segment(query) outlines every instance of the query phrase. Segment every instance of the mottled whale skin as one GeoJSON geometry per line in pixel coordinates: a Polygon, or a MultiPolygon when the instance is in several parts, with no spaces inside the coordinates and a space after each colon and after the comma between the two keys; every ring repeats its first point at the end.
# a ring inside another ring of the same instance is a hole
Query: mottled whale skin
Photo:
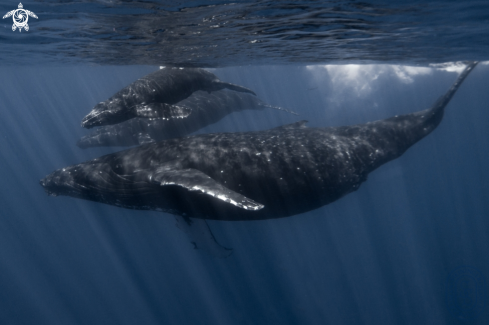
{"type": "Polygon", "coordinates": [[[304,121],[264,131],[239,133],[208,134],[157,142],[122,151],[58,170],[45,177],[41,182],[47,193],[53,195],[66,195],[132,209],[159,210],[185,217],[221,220],[255,220],[285,217],[313,210],[332,202],[356,190],[367,178],[368,174],[382,165],[401,156],[407,149],[433,131],[441,122],[446,106],[458,88],[477,63],[470,63],[445,95],[430,108],[422,111],[358,125],[323,128],[307,128],[304,121]]]}
{"type": "Polygon", "coordinates": [[[163,119],[184,118],[191,113],[188,108],[175,105],[189,96],[196,91],[200,90],[210,92],[220,90],[225,88],[236,91],[256,95],[253,91],[244,87],[220,81],[213,73],[197,68],[163,68],[139,79],[115,94],[107,100],[96,105],[89,114],[84,117],[81,124],[85,128],[116,124],[136,117],[147,118],[159,118],[163,119]]]}
{"type": "Polygon", "coordinates": [[[179,103],[179,106],[189,108],[191,112],[186,118],[162,119],[134,118],[118,124],[103,126],[82,137],[77,143],[77,146],[84,149],[89,147],[110,146],[133,146],[174,138],[186,136],[206,126],[217,122],[228,114],[248,109],[257,110],[261,110],[267,108],[273,108],[287,111],[282,108],[269,105],[265,103],[256,97],[250,94],[226,90],[220,90],[210,93],[202,91],[197,91],[190,96],[179,103]]]}

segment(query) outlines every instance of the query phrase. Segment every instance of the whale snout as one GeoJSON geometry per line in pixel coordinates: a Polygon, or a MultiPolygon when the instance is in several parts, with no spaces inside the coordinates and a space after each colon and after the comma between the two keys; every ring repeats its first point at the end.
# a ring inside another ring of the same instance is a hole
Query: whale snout
{"type": "Polygon", "coordinates": [[[110,119],[111,112],[104,103],[99,103],[91,110],[89,114],[88,114],[82,119],[81,126],[88,129],[91,128],[105,124],[106,120],[110,119]]]}
{"type": "Polygon", "coordinates": [[[49,175],[39,181],[40,185],[44,188],[45,192],[50,196],[56,196],[58,195],[57,190],[56,182],[52,179],[51,175],[49,175]]]}
{"type": "Polygon", "coordinates": [[[54,172],[48,175],[39,181],[41,186],[43,187],[46,193],[50,196],[66,195],[74,190],[74,185],[75,183],[70,171],[66,169],[62,169],[54,172]]]}
{"type": "Polygon", "coordinates": [[[89,114],[83,118],[81,124],[82,127],[88,129],[93,127],[96,126],[96,122],[95,122],[93,117],[89,114]]]}
{"type": "Polygon", "coordinates": [[[102,102],[98,104],[82,119],[81,126],[88,129],[99,126],[109,125],[116,124],[128,119],[128,116],[134,115],[132,109],[125,108],[119,100],[112,100],[110,101],[102,102]]]}
{"type": "Polygon", "coordinates": [[[41,186],[43,187],[46,193],[50,196],[56,196],[59,195],[55,192],[51,190],[51,187],[49,181],[45,178],[39,181],[41,186]]]}

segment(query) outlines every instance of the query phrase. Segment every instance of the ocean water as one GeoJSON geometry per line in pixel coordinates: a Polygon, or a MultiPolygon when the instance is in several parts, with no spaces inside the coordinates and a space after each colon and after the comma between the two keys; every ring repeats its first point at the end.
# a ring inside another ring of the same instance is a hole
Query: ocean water
{"type": "MultiPolygon", "coordinates": [[[[246,1],[130,2],[120,1],[38,1],[22,3],[39,17],[29,19],[29,31],[11,31],[11,18],[2,20],[0,36],[0,324],[489,324],[489,262],[489,93],[488,34],[489,4],[485,1],[382,2],[246,1]],[[80,127],[81,119],[99,102],[162,65],[209,67],[220,79],[253,89],[263,101],[297,111],[300,117],[274,110],[236,112],[197,133],[261,130],[305,119],[311,127],[347,125],[367,122],[427,108],[452,85],[466,60],[482,60],[454,96],[439,127],[400,157],[374,171],[360,189],[331,204],[311,212],[283,219],[232,222],[208,221],[218,242],[235,250],[229,258],[219,260],[194,249],[185,234],[176,228],[173,216],[159,212],[135,211],[67,197],[47,197],[38,180],[54,170],[121,149],[107,148],[79,149],[74,143],[88,131],[80,127]]],[[[4,1],[0,5],[4,13],[17,8],[18,2],[4,1]]]]}

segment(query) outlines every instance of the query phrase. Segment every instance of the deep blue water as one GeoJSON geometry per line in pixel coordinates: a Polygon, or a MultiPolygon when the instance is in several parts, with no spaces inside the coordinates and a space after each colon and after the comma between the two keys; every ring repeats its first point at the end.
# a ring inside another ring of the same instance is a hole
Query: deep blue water
{"type": "MultiPolygon", "coordinates": [[[[216,67],[213,71],[220,79],[252,88],[263,101],[297,111],[300,117],[273,110],[236,112],[199,133],[262,130],[306,118],[313,127],[356,124],[428,108],[455,80],[454,66],[411,67],[415,65],[474,59],[487,60],[487,1],[451,2],[343,2],[280,6],[279,2],[213,2],[221,16],[213,14],[206,2],[88,2],[41,1],[23,4],[39,16],[38,22],[30,18],[30,32],[11,32],[11,21],[5,22],[0,39],[0,324],[489,324],[489,91],[489,63],[479,64],[452,98],[440,127],[401,156],[372,173],[359,190],[313,212],[275,220],[230,222],[208,221],[213,233],[224,246],[234,248],[233,256],[219,260],[194,249],[185,234],[176,228],[173,216],[157,212],[128,210],[68,197],[47,197],[38,180],[54,170],[115,151],[109,148],[79,149],[74,143],[86,132],[79,123],[93,106],[160,65],[183,63],[216,67]],[[330,38],[338,33],[337,26],[322,19],[309,38],[286,38],[277,26],[296,36],[311,25],[294,25],[297,19],[317,19],[309,15],[337,5],[335,20],[351,17],[370,25],[369,45],[358,50],[355,34],[349,34],[336,43],[330,38]],[[162,56],[146,54],[150,45],[135,44],[147,26],[161,15],[165,29],[186,30],[188,38],[177,39],[166,35],[158,40],[162,56]],[[207,25],[194,27],[205,34],[202,39],[191,37],[192,19],[210,18],[233,25],[212,33],[207,25]],[[111,35],[97,39],[110,24],[128,41],[118,44],[111,35]],[[269,45],[254,49],[239,37],[256,37],[269,45]],[[135,10],[153,10],[143,25],[132,24],[148,12],[133,14],[135,10]],[[376,63],[371,65],[327,65],[339,61],[376,63]],[[217,44],[221,49],[211,52],[204,44],[217,44]],[[321,23],[332,28],[322,31],[321,23]],[[102,19],[106,24],[93,28],[102,19]],[[404,65],[386,65],[396,61],[404,65]]],[[[0,8],[6,12],[17,7],[17,2],[1,2],[0,8]]]]}
{"type": "MultiPolygon", "coordinates": [[[[55,169],[101,155],[111,149],[79,149],[73,144],[84,132],[79,126],[80,120],[93,105],[154,68],[145,66],[120,67],[2,68],[0,95],[2,99],[0,179],[2,183],[0,230],[1,324],[334,324],[486,324],[488,319],[487,301],[488,257],[488,139],[489,65],[479,65],[464,83],[447,108],[445,119],[437,130],[410,149],[405,155],[374,172],[358,191],[314,212],[283,219],[247,222],[209,222],[217,239],[235,251],[230,258],[218,260],[193,249],[187,237],[175,227],[172,216],[156,212],[134,211],[66,197],[48,197],[38,183],[39,179],[55,169]]],[[[297,110],[314,127],[359,123],[426,108],[451,85],[457,73],[431,69],[404,80],[394,66],[360,66],[354,79],[347,79],[345,67],[273,66],[217,69],[215,73],[222,79],[252,88],[267,102],[297,110]]],[[[295,116],[276,111],[246,112],[232,115],[201,132],[259,130],[297,120],[295,116]]]]}

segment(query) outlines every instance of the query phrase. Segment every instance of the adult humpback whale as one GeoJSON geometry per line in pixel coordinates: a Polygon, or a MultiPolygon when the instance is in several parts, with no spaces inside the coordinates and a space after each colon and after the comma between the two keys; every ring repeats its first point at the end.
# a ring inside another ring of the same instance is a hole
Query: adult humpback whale
{"type": "Polygon", "coordinates": [[[260,132],[209,134],[163,141],[144,145],[57,170],[39,181],[49,195],[65,195],[133,209],[164,211],[176,215],[181,227],[201,246],[217,255],[226,256],[229,252],[217,244],[203,219],[228,220],[254,220],[285,217],[309,211],[330,203],[355,190],[366,180],[368,174],[383,164],[399,157],[410,147],[433,131],[442,120],[444,109],[463,81],[477,64],[470,63],[447,92],[430,109],[358,125],[323,128],[307,128],[304,121],[260,132]]]}
{"type": "Polygon", "coordinates": [[[135,81],[115,94],[107,100],[96,105],[89,114],[84,117],[81,124],[85,128],[115,124],[137,117],[146,118],[158,118],[167,119],[187,117],[191,113],[189,108],[173,105],[190,96],[194,92],[200,90],[211,92],[226,88],[235,91],[256,94],[252,91],[244,87],[221,81],[212,73],[202,69],[194,68],[163,68],[135,81]]]}
{"type": "Polygon", "coordinates": [[[136,118],[114,125],[109,125],[98,128],[89,134],[82,137],[76,144],[81,148],[86,148],[100,146],[133,146],[168,139],[185,136],[206,126],[215,123],[230,113],[248,109],[260,110],[266,108],[273,108],[286,111],[285,109],[267,104],[262,101],[253,95],[226,90],[220,90],[209,94],[202,91],[198,91],[194,93],[189,97],[180,102],[178,106],[189,108],[191,113],[186,118],[180,119],[158,119],[136,118]]]}

